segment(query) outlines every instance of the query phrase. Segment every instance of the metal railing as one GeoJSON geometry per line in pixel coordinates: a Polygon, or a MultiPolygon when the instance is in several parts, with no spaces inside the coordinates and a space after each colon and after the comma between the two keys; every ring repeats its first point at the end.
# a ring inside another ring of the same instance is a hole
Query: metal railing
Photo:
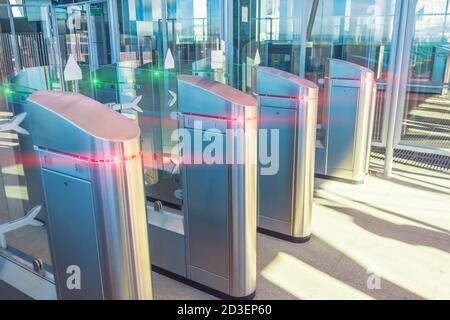
{"type": "Polygon", "coordinates": [[[49,66],[49,60],[48,47],[45,41],[43,33],[21,33],[15,35],[17,41],[13,41],[13,35],[8,33],[0,33],[0,81],[6,82],[8,78],[15,75],[18,71],[16,68],[16,58],[14,54],[14,43],[17,43],[17,51],[19,56],[20,68],[27,68],[43,66],[49,66]]]}
{"type": "Polygon", "coordinates": [[[26,68],[42,66],[49,66],[48,48],[45,42],[44,37],[42,33],[22,33],[17,35],[16,34],[22,68],[26,68]]]}
{"type": "Polygon", "coordinates": [[[384,115],[385,101],[386,83],[377,83],[376,100],[375,105],[375,109],[373,129],[373,134],[372,138],[373,142],[382,143],[383,139],[384,129],[384,115]]]}
{"type": "Polygon", "coordinates": [[[15,59],[13,51],[12,38],[12,34],[0,33],[0,81],[5,82],[8,78],[8,76],[15,73],[15,59]]]}

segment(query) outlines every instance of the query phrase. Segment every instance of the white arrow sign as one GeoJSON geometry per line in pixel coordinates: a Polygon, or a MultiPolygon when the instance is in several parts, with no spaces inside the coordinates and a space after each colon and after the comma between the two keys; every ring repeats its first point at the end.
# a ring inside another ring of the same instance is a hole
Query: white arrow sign
{"type": "Polygon", "coordinates": [[[3,224],[0,224],[0,247],[6,250],[7,246],[5,235],[7,233],[29,225],[39,227],[44,225],[40,222],[34,219],[38,215],[42,208],[40,205],[33,208],[23,217],[13,221],[7,222],[3,224]]]}
{"type": "Polygon", "coordinates": [[[177,100],[177,94],[174,92],[170,90],[168,90],[169,94],[171,97],[171,98],[168,105],[169,108],[173,107],[176,104],[177,100]]]}
{"type": "Polygon", "coordinates": [[[255,54],[254,63],[255,65],[259,65],[261,63],[261,59],[258,47],[255,54]]]}
{"type": "Polygon", "coordinates": [[[64,77],[65,81],[71,81],[82,80],[82,71],[72,54],[70,54],[66,65],[64,71],[64,77]]]}
{"type": "Polygon", "coordinates": [[[175,68],[175,64],[174,59],[172,53],[170,49],[168,49],[165,59],[165,64],[164,62],[165,68],[166,69],[173,69],[175,68]]]}

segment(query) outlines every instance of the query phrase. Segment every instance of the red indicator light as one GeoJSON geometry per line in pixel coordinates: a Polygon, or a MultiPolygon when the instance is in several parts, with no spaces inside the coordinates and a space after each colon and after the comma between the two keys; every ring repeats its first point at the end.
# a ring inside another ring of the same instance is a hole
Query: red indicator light
{"type": "Polygon", "coordinates": [[[133,155],[124,157],[115,157],[111,159],[90,159],[89,163],[90,162],[96,164],[115,164],[120,162],[124,162],[134,160],[142,156],[142,151],[141,153],[137,155],[133,155]]]}
{"type": "Polygon", "coordinates": [[[121,157],[116,157],[105,159],[93,158],[88,156],[84,156],[70,153],[57,151],[51,149],[43,148],[40,150],[46,150],[57,154],[69,156],[69,157],[91,164],[115,164],[120,162],[124,162],[137,159],[139,158],[143,159],[143,155],[142,151],[137,154],[129,156],[121,157]]]}

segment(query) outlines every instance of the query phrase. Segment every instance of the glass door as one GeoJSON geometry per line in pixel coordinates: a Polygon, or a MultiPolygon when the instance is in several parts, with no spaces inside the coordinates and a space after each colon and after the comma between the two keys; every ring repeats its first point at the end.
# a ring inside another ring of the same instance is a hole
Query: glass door
{"type": "Polygon", "coordinates": [[[68,89],[76,91],[96,99],[95,88],[97,81],[96,73],[101,66],[111,64],[111,49],[108,22],[108,16],[107,3],[105,1],[76,5],[67,5],[54,7],[57,25],[63,69],[71,55],[82,70],[83,79],[77,82],[67,83],[68,89]]]}
{"type": "Polygon", "coordinates": [[[153,53],[146,59],[137,59],[139,66],[135,70],[137,88],[136,95],[142,95],[141,105],[144,111],[139,116],[143,137],[146,189],[148,198],[160,201],[173,208],[180,209],[182,203],[180,174],[172,156],[173,151],[178,142],[172,140],[172,134],[178,127],[178,121],[175,115],[177,111],[177,83],[176,78],[178,74],[198,75],[223,82],[227,81],[226,77],[225,48],[222,25],[224,0],[168,0],[143,2],[136,6],[126,1],[120,1],[122,16],[122,30],[127,30],[121,41],[121,51],[134,52],[142,51],[139,56],[143,57],[144,52],[153,53]]]}
{"type": "MultiPolygon", "coordinates": [[[[49,5],[20,5],[18,1],[14,1],[14,5],[0,5],[0,79],[1,83],[0,98],[0,164],[0,225],[7,223],[12,223],[23,218],[29,212],[39,212],[32,224],[17,228],[0,234],[0,264],[6,265],[9,261],[43,277],[52,281],[50,252],[47,237],[45,209],[38,207],[43,205],[39,175],[32,149],[32,144],[29,136],[17,129],[5,129],[4,125],[12,121],[17,121],[20,127],[29,120],[23,112],[23,103],[30,94],[38,89],[53,89],[58,81],[58,69],[55,62],[55,45],[49,5]]],[[[22,279],[12,279],[17,282],[22,279]]],[[[4,232],[5,228],[0,228],[4,232]]]]}
{"type": "Polygon", "coordinates": [[[241,6],[241,13],[240,26],[243,30],[250,31],[242,33],[243,38],[242,41],[246,41],[241,50],[241,56],[240,61],[245,69],[245,75],[242,80],[244,81],[243,88],[247,89],[251,88],[252,69],[255,65],[259,65],[271,67],[296,74],[300,74],[301,70],[301,60],[302,25],[306,1],[302,0],[262,0],[255,3],[255,8],[251,2],[249,8],[241,6]],[[247,23],[245,15],[247,10],[251,11],[252,15],[247,23]]]}
{"type": "MultiPolygon", "coordinates": [[[[224,18],[222,8],[222,0],[191,0],[187,1],[173,0],[167,1],[167,19],[161,21],[162,25],[161,30],[166,27],[167,33],[167,49],[174,58],[174,69],[180,74],[189,74],[203,76],[220,81],[224,81],[225,64],[224,58],[225,54],[225,46],[222,32],[221,31],[221,22],[224,18]]],[[[164,68],[170,62],[165,52],[164,68]]]]}

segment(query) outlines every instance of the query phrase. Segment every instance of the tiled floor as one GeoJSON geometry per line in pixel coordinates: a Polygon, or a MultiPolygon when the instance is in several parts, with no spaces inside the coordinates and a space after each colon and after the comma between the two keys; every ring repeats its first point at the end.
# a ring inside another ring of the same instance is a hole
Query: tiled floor
{"type": "MultiPolygon", "coordinates": [[[[387,180],[374,174],[368,176],[365,185],[351,185],[329,180],[316,180],[316,195],[313,216],[313,235],[311,240],[304,244],[295,244],[258,234],[258,271],[256,299],[312,299],[316,298],[333,299],[450,299],[450,175],[401,165],[397,165],[394,178],[387,180]]],[[[154,295],[156,299],[210,299],[214,297],[173,280],[154,273],[154,295]]],[[[10,244],[36,252],[45,259],[45,234],[35,228],[30,228],[7,238],[10,244]]]]}
{"type": "MultiPolygon", "coordinates": [[[[365,185],[350,185],[334,181],[316,180],[316,195],[313,219],[313,236],[310,242],[303,244],[294,244],[259,234],[258,239],[258,276],[256,299],[312,299],[316,298],[331,299],[435,299],[439,298],[450,299],[450,176],[406,166],[397,166],[396,174],[390,181],[375,175],[368,176],[365,185]]],[[[154,278],[155,295],[157,299],[191,299],[212,298],[210,296],[157,274],[154,278]]]]}

